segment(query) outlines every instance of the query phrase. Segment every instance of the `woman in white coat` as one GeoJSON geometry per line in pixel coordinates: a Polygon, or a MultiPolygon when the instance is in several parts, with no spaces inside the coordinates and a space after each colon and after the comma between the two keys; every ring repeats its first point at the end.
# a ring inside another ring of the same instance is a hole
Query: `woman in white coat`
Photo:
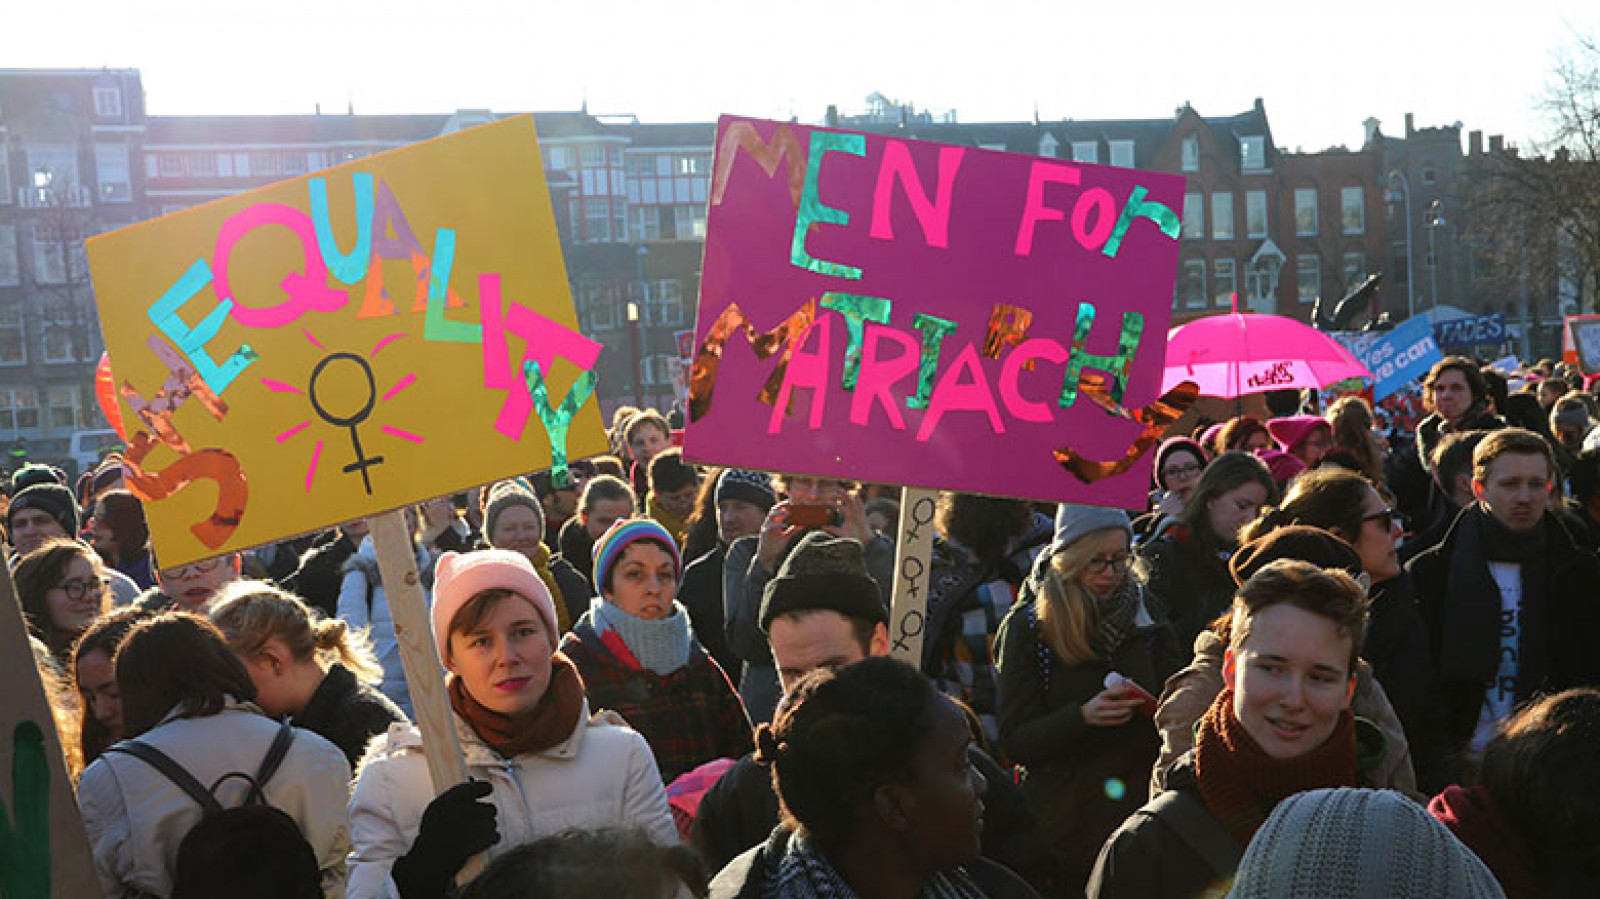
{"type": "Polygon", "coordinates": [[[445,553],[438,562],[431,619],[436,644],[446,668],[452,716],[473,781],[434,797],[418,730],[398,724],[373,743],[359,773],[349,812],[352,846],[349,892],[351,899],[439,896],[469,857],[487,849],[489,855],[564,829],[626,824],[642,826],[664,845],[678,839],[653,755],[645,740],[610,713],[591,716],[577,668],[555,649],[559,636],[550,592],[523,555],[502,549],[465,553],[445,553]]]}

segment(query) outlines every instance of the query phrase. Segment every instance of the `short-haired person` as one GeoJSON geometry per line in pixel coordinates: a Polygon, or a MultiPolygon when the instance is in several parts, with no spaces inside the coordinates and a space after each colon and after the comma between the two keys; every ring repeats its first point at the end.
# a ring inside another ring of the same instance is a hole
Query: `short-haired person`
{"type": "Polygon", "coordinates": [[[833,536],[854,539],[862,545],[866,568],[878,588],[886,609],[889,605],[894,559],[893,542],[873,530],[866,518],[864,504],[855,481],[788,474],[775,475],[776,488],[787,497],[770,509],[757,535],[738,540],[730,546],[724,565],[725,631],[731,653],[743,660],[744,668],[739,683],[740,693],[752,722],[769,721],[781,691],[766,640],[759,627],[758,618],[766,584],[776,575],[784,560],[808,531],[821,530],[833,536]],[[791,509],[798,515],[804,513],[822,513],[828,520],[820,525],[790,523],[791,509]]]}
{"type": "Polygon", "coordinates": [[[687,521],[693,510],[699,483],[699,475],[695,468],[683,460],[682,449],[672,447],[656,453],[649,463],[649,491],[645,498],[645,515],[660,523],[681,545],[687,529],[687,521]]]}
{"type": "Polygon", "coordinates": [[[271,718],[288,718],[292,724],[320,734],[342,750],[353,769],[358,765],[371,739],[395,724],[409,723],[403,712],[374,687],[384,675],[364,632],[352,632],[345,620],[319,617],[301,599],[264,581],[241,580],[224,587],[207,612],[244,664],[258,690],[256,702],[271,718]]]}
{"type": "MultiPolygon", "coordinates": [[[[113,659],[126,733],[170,757],[204,786],[217,785],[215,797],[227,809],[241,804],[248,788],[241,778],[220,782],[228,772],[258,772],[281,727],[252,704],[257,694],[248,673],[212,622],[188,612],[164,612],[133,627],[113,659]]],[[[202,806],[154,767],[134,755],[110,749],[85,769],[76,792],[104,895],[171,895],[179,842],[202,817],[202,806]]],[[[346,820],[351,770],[342,751],[317,734],[297,728],[278,769],[261,788],[267,803],[294,818],[315,856],[325,896],[334,899],[345,894],[346,858],[351,845],[346,820]]]]}
{"type": "Polygon", "coordinates": [[[543,508],[536,495],[525,488],[516,480],[497,482],[488,491],[484,511],[484,540],[488,546],[520,552],[528,559],[557,600],[557,626],[564,633],[587,608],[590,596],[588,578],[562,555],[552,555],[545,542],[546,521],[543,508]]]}
{"type": "Polygon", "coordinates": [[[972,739],[965,717],[954,702],[936,691],[912,665],[877,657],[834,670],[821,669],[804,676],[792,689],[773,724],[758,729],[757,760],[771,767],[784,821],[765,842],[735,857],[711,882],[712,899],[758,896],[785,899],[828,897],[938,896],[1004,899],[1037,895],[1014,874],[980,856],[986,780],[972,765],[969,749],[972,739]]]}
{"type": "Polygon", "coordinates": [[[1399,549],[1400,562],[1404,565],[1419,553],[1438,545],[1449,531],[1461,509],[1475,502],[1472,490],[1472,458],[1478,444],[1490,431],[1475,430],[1447,434],[1436,444],[1430,468],[1432,493],[1437,514],[1432,524],[1413,533],[1399,549]]]}
{"type": "Polygon", "coordinates": [[[1494,430],[1506,427],[1506,422],[1492,411],[1488,384],[1478,366],[1470,359],[1460,356],[1448,356],[1434,364],[1423,380],[1423,401],[1430,414],[1419,423],[1416,434],[1418,457],[1424,467],[1430,471],[1434,448],[1445,434],[1473,430],[1494,430]]]}
{"type": "Polygon", "coordinates": [[[634,824],[645,827],[656,841],[669,845],[677,840],[661,781],[646,741],[614,715],[592,714],[577,667],[558,649],[553,601],[547,588],[521,553],[490,549],[461,554],[445,553],[438,562],[431,618],[433,640],[445,666],[452,717],[472,781],[435,796],[417,728],[394,728],[373,743],[357,779],[350,805],[350,899],[444,895],[448,884],[469,857],[486,850],[491,858],[515,846],[568,828],[634,824]]]}
{"type": "Polygon", "coordinates": [[[1450,786],[1430,802],[1427,809],[1447,826],[1489,866],[1511,899],[1591,895],[1600,876],[1600,766],[1596,765],[1595,748],[1600,745],[1600,691],[1585,688],[1542,697],[1523,706],[1505,722],[1486,746],[1476,786],[1450,786]]]}
{"type": "Polygon", "coordinates": [[[637,498],[646,497],[650,488],[648,472],[650,463],[656,454],[672,446],[670,422],[654,408],[639,412],[628,419],[623,429],[623,438],[631,458],[630,482],[637,498]]]}
{"type": "Polygon", "coordinates": [[[1170,772],[1167,791],[1127,819],[1103,846],[1087,891],[1089,899],[1191,897],[1229,881],[1250,839],[1280,801],[1304,790],[1357,785],[1357,728],[1349,707],[1356,688],[1355,669],[1366,624],[1366,594],[1357,581],[1342,571],[1330,571],[1302,561],[1278,560],[1259,570],[1239,588],[1223,671],[1225,687],[1199,722],[1195,750],[1170,772]]]}
{"type": "Polygon", "coordinates": [[[1139,562],[1147,587],[1163,605],[1180,650],[1191,646],[1197,634],[1228,607],[1236,587],[1226,567],[1226,556],[1236,547],[1240,528],[1255,518],[1262,506],[1277,501],[1277,486],[1265,462],[1253,455],[1238,451],[1225,453],[1208,464],[1182,514],[1138,549],[1139,562]]]}
{"type": "Polygon", "coordinates": [[[706,649],[736,684],[742,673],[742,663],[728,646],[724,603],[725,563],[729,547],[740,539],[757,534],[768,512],[778,499],[770,478],[765,472],[729,468],[717,475],[712,493],[716,538],[711,550],[690,559],[685,568],[679,599],[689,613],[695,633],[706,649]]]}
{"type": "MultiPolygon", "coordinates": [[[[1232,639],[1232,612],[1218,619],[1196,638],[1192,662],[1168,679],[1161,693],[1155,721],[1162,738],[1162,749],[1149,779],[1151,799],[1166,789],[1172,767],[1195,747],[1195,728],[1224,687],[1223,664],[1232,639]]],[[[1360,785],[1399,791],[1420,799],[1412,758],[1412,749],[1401,721],[1381,684],[1375,679],[1373,667],[1364,658],[1355,665],[1356,690],[1350,705],[1356,717],[1358,744],[1366,749],[1358,772],[1360,785]]],[[[1313,524],[1272,525],[1259,519],[1248,528],[1259,533],[1243,544],[1230,560],[1229,567],[1235,582],[1242,585],[1256,572],[1277,560],[1296,560],[1364,579],[1366,563],[1351,542],[1313,524]]],[[[1333,474],[1354,477],[1352,473],[1318,469],[1319,478],[1333,474]]],[[[1364,655],[1372,637],[1370,620],[1362,646],[1364,655]]]]}
{"type": "Polygon", "coordinates": [[[650,519],[624,519],[614,524],[595,544],[594,559],[597,594],[590,606],[561,641],[560,648],[582,674],[590,700],[597,706],[618,712],[649,741],[665,784],[709,761],[740,757],[750,748],[750,725],[736,691],[721,668],[697,641],[686,610],[675,599],[683,567],[676,544],[662,526],[650,519]]]}
{"type": "Polygon", "coordinates": [[[1480,756],[1500,720],[1533,694],[1600,684],[1600,655],[1593,652],[1592,635],[1600,632],[1600,610],[1591,593],[1600,579],[1600,561],[1577,544],[1547,508],[1555,469],[1550,446],[1539,436],[1523,429],[1503,429],[1484,437],[1473,454],[1473,489],[1477,502],[1463,510],[1442,542],[1408,563],[1439,679],[1447,764],[1452,757],[1470,762],[1480,756]]]}
{"type": "Polygon", "coordinates": [[[576,515],[578,502],[584,484],[596,473],[590,460],[573,460],[568,463],[568,479],[565,486],[557,486],[553,479],[553,472],[548,470],[536,472],[530,476],[530,481],[540,501],[545,521],[545,533],[544,542],[552,554],[560,552],[559,537],[560,530],[568,520],[576,515]]]}
{"type": "Polygon", "coordinates": [[[593,543],[618,520],[634,515],[637,499],[633,489],[622,478],[601,474],[591,478],[585,483],[575,515],[563,524],[559,537],[560,555],[583,575],[593,589],[593,543]]]}
{"type": "MultiPolygon", "coordinates": [[[[853,542],[812,531],[790,557],[795,563],[768,585],[760,620],[771,641],[771,652],[785,692],[814,670],[839,668],[888,653],[887,616],[853,542]],[[806,559],[811,556],[821,556],[815,568],[806,559]]],[[[741,853],[765,841],[780,821],[770,770],[746,754],[701,798],[690,841],[713,870],[719,870],[741,853]]],[[[1035,821],[1009,777],[994,761],[975,748],[972,759],[990,782],[982,853],[1025,877],[1046,879],[1051,866],[1048,850],[1039,839],[1035,821]]]]}
{"type": "Polygon", "coordinates": [[[1571,457],[1582,451],[1596,425],[1589,415],[1589,407],[1577,394],[1562,397],[1555,402],[1549,413],[1549,429],[1560,446],[1571,457]]]}

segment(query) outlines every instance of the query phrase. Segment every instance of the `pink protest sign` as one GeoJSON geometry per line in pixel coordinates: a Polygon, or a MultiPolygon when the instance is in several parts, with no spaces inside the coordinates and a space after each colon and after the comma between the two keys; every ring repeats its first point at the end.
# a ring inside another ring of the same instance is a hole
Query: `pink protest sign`
{"type": "Polygon", "coordinates": [[[1168,425],[1194,401],[1192,384],[1159,396],[1178,247],[1182,177],[725,116],[719,121],[685,442],[686,457],[718,464],[1015,497],[1138,508],[1146,501],[1153,448],[1168,425]]]}

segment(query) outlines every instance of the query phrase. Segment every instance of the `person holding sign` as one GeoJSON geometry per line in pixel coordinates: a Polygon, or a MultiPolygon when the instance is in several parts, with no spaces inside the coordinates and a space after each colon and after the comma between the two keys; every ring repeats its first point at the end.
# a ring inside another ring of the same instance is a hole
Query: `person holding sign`
{"type": "Polygon", "coordinates": [[[663,781],[669,783],[707,761],[724,758],[737,759],[750,749],[750,726],[742,704],[723,670],[705,651],[693,633],[687,610],[675,599],[683,568],[675,542],[662,526],[650,519],[626,519],[616,522],[594,545],[594,574],[599,595],[560,644],[582,674],[591,700],[598,706],[618,712],[647,739],[654,753],[663,781]]]}
{"type": "Polygon", "coordinates": [[[1305,790],[1357,785],[1359,733],[1349,705],[1356,688],[1355,670],[1367,622],[1367,598],[1360,584],[1344,571],[1323,569],[1304,561],[1282,559],[1267,564],[1238,589],[1223,670],[1225,687],[1200,720],[1194,750],[1170,773],[1167,791],[1129,817],[1103,846],[1086,892],[1091,899],[1185,899],[1216,891],[1231,879],[1248,842],[1280,801],[1305,790]]]}
{"type": "Polygon", "coordinates": [[[1137,792],[1157,754],[1158,740],[1151,719],[1155,700],[1150,694],[1179,663],[1171,632],[1131,567],[1131,524],[1121,510],[1063,504],[1057,511],[1054,540],[1040,559],[998,632],[1000,744],[1013,761],[1025,767],[1023,790],[1060,862],[1061,883],[1075,889],[1087,879],[1099,844],[1137,805],[1137,792]]]}
{"type": "Polygon", "coordinates": [[[613,714],[592,714],[577,666],[557,648],[554,601],[539,575],[521,553],[491,549],[462,554],[447,552],[439,559],[431,617],[434,641],[446,668],[452,717],[472,780],[434,797],[418,728],[394,728],[373,744],[359,774],[349,809],[351,838],[349,899],[437,899],[468,859],[485,850],[493,857],[520,844],[566,829],[631,824],[645,827],[657,842],[669,846],[678,840],[661,781],[645,740],[613,714]]]}

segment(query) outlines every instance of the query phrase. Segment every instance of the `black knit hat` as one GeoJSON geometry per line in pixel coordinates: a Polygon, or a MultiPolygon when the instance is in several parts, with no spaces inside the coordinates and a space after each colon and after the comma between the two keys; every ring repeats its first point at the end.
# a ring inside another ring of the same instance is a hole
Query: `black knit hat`
{"type": "Polygon", "coordinates": [[[766,632],[773,618],[784,613],[816,609],[836,611],[843,615],[887,624],[888,614],[875,581],[867,574],[862,544],[855,539],[834,537],[823,531],[811,531],[801,538],[780,567],[778,574],[766,585],[759,613],[761,631],[766,632]]]}
{"type": "Polygon", "coordinates": [[[1229,562],[1229,568],[1236,583],[1241,585],[1259,570],[1271,562],[1283,559],[1301,560],[1328,569],[1342,570],[1354,577],[1360,578],[1363,572],[1361,558],[1351,544],[1320,528],[1300,525],[1292,525],[1278,528],[1239,548],[1229,562]]]}
{"type": "Polygon", "coordinates": [[[715,489],[714,500],[719,504],[726,499],[742,500],[758,507],[764,512],[769,511],[776,502],[776,495],[769,475],[764,472],[731,468],[722,472],[715,489]]]}
{"type": "Polygon", "coordinates": [[[44,511],[57,521],[68,536],[77,537],[80,525],[80,512],[70,489],[58,483],[36,483],[18,492],[11,500],[7,515],[8,531],[12,519],[17,512],[28,509],[44,511]]]}

